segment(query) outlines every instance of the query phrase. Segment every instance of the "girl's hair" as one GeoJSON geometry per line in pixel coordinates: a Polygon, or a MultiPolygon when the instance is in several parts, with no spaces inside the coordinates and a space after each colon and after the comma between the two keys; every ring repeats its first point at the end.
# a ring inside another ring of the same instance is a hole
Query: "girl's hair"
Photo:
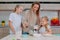
{"type": "MultiPolygon", "coordinates": [[[[43,18],[47,21],[48,21],[48,17],[47,16],[43,16],[45,17],[42,17],[43,20],[43,18]]],[[[45,26],[45,27],[48,32],[48,22],[45,26]]],[[[40,25],[40,29],[42,26],[43,25],[40,25]]]]}
{"type": "Polygon", "coordinates": [[[47,21],[48,21],[48,17],[47,16],[43,16],[45,17],[41,17],[43,18],[47,21]]]}
{"type": "Polygon", "coordinates": [[[40,3],[38,2],[34,2],[31,7],[32,8],[35,4],[39,5],[39,7],[37,11],[36,10],[37,19],[37,23],[39,26],[40,22],[39,14],[40,8],[40,3]]]}
{"type": "Polygon", "coordinates": [[[16,5],[14,9],[14,12],[17,10],[15,9],[20,7],[20,5],[16,5]]]}
{"type": "MultiPolygon", "coordinates": [[[[41,18],[45,18],[46,21],[48,21],[48,17],[46,16],[45,16],[41,18]]],[[[45,26],[45,27],[48,32],[48,22],[45,26]]]]}

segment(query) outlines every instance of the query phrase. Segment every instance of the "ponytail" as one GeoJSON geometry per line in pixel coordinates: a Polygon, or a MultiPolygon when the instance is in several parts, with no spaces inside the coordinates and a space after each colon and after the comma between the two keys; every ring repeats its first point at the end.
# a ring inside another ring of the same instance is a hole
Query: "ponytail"
{"type": "Polygon", "coordinates": [[[17,10],[15,9],[19,7],[19,5],[16,5],[14,9],[14,12],[17,10]]]}

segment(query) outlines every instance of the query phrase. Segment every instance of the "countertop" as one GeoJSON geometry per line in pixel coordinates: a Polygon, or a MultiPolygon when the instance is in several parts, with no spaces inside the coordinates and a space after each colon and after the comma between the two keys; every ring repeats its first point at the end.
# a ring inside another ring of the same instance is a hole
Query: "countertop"
{"type": "MultiPolygon", "coordinates": [[[[60,40],[60,36],[52,36],[54,35],[48,36],[39,35],[41,36],[37,35],[34,35],[36,36],[32,36],[22,37],[20,35],[19,39],[20,37],[20,40],[60,40]]],[[[14,36],[16,35],[9,35],[5,37],[0,40],[14,40],[18,39],[14,36]]]]}

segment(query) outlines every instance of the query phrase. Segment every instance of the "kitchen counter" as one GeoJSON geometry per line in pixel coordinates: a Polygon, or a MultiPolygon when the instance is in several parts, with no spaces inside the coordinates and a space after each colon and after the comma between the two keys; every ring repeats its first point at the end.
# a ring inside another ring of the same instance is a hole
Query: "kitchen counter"
{"type": "MultiPolygon", "coordinates": [[[[14,37],[7,34],[9,34],[9,27],[7,26],[3,27],[0,27],[0,40],[1,38],[5,39],[12,39],[14,37]],[[9,36],[7,36],[7,35],[8,35],[9,36]],[[11,37],[12,38],[10,38],[10,37],[11,37]],[[5,37],[5,36],[6,36],[6,37],[5,37]],[[4,38],[3,38],[3,37],[4,37],[4,38]]],[[[59,34],[60,32],[60,26],[53,26],[51,27],[52,29],[53,34],[59,34]]]]}
{"type": "MultiPolygon", "coordinates": [[[[34,36],[29,36],[25,37],[27,36],[24,37],[20,36],[20,38],[19,36],[20,40],[60,40],[60,36],[56,36],[52,35],[48,36],[44,35],[46,36],[40,35],[41,36],[37,35],[36,35],[34,36]]],[[[5,37],[0,40],[14,40],[18,39],[14,36],[16,35],[9,35],[5,37]]]]}

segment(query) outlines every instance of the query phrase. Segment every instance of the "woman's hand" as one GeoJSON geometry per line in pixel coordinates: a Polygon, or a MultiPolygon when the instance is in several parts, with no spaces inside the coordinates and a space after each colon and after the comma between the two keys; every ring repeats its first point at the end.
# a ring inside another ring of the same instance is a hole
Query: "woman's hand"
{"type": "Polygon", "coordinates": [[[24,22],[23,25],[24,28],[27,28],[28,26],[28,22],[24,22]]]}

